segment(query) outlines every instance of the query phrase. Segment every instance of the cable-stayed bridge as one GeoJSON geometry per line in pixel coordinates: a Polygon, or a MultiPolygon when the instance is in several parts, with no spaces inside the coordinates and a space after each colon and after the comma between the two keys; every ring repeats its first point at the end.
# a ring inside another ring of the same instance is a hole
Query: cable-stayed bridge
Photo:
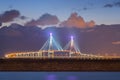
{"type": "Polygon", "coordinates": [[[77,44],[76,45],[76,41],[75,41],[73,36],[70,37],[70,41],[68,42],[64,48],[61,47],[59,43],[54,39],[56,38],[54,38],[52,33],[50,33],[50,35],[48,39],[44,44],[40,50],[39,51],[31,52],[20,52],[10,53],[5,55],[5,58],[76,58],[87,59],[85,58],[90,59],[98,59],[107,58],[109,57],[100,56],[91,54],[87,54],[81,53],[77,44]]]}
{"type": "Polygon", "coordinates": [[[18,52],[6,54],[4,58],[0,58],[1,65],[0,67],[0,71],[120,71],[120,57],[106,56],[102,56],[90,54],[81,53],[77,44],[73,36],[71,36],[69,41],[68,42],[65,46],[66,47],[62,48],[55,38],[54,38],[52,33],[50,33],[50,35],[48,39],[41,48],[40,50],[33,52],[18,52]]]}

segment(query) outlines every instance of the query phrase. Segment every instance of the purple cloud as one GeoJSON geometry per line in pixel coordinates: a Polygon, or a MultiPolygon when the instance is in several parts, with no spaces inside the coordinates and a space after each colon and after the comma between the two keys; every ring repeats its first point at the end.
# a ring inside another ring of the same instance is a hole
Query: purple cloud
{"type": "Polygon", "coordinates": [[[9,10],[11,11],[6,11],[2,14],[0,14],[0,22],[5,22],[3,23],[13,21],[14,19],[20,16],[20,12],[17,10],[9,10]]]}
{"type": "Polygon", "coordinates": [[[25,25],[32,26],[39,25],[43,26],[48,25],[54,25],[58,24],[59,20],[57,17],[57,16],[46,13],[47,14],[43,14],[39,19],[35,20],[34,19],[26,23],[25,25]]]}

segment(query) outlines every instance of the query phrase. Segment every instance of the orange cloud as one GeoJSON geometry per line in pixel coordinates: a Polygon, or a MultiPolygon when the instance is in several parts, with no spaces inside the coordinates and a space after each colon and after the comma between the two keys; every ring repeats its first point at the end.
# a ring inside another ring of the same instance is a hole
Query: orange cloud
{"type": "Polygon", "coordinates": [[[79,17],[77,13],[72,13],[70,17],[65,21],[61,22],[59,26],[66,27],[74,27],[81,28],[94,27],[95,23],[94,21],[89,21],[91,22],[86,23],[82,17],[80,15],[79,17]]]}
{"type": "Polygon", "coordinates": [[[86,26],[90,27],[94,27],[95,25],[95,23],[92,19],[91,21],[86,23],[86,26]]]}
{"type": "Polygon", "coordinates": [[[120,43],[120,41],[115,41],[117,42],[112,42],[112,44],[119,45],[120,43]]]}

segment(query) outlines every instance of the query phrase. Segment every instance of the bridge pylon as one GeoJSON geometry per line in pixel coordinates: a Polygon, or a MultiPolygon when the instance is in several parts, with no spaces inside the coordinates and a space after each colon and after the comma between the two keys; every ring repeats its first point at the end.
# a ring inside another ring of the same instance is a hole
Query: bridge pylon
{"type": "Polygon", "coordinates": [[[62,48],[54,38],[52,34],[53,33],[50,33],[50,37],[49,38],[45,43],[40,50],[46,50],[50,51],[55,50],[64,50],[62,48]]]}
{"type": "Polygon", "coordinates": [[[72,37],[71,35],[70,40],[66,46],[65,45],[64,50],[69,50],[70,52],[71,55],[74,51],[75,52],[80,54],[80,51],[75,41],[73,35],[72,37]]]}
{"type": "Polygon", "coordinates": [[[50,33],[49,38],[45,43],[40,50],[41,51],[45,51],[43,50],[48,51],[48,55],[49,53],[48,57],[54,55],[54,50],[57,50],[62,51],[63,49],[62,48],[54,38],[52,33],[50,33]]]}

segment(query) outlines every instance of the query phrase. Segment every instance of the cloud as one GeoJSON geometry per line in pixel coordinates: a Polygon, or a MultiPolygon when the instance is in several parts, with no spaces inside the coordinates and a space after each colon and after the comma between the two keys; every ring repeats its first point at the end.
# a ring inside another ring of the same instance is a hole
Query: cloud
{"type": "Polygon", "coordinates": [[[114,2],[116,3],[106,4],[104,6],[105,8],[109,8],[116,7],[120,7],[120,2],[114,2]]]}
{"type": "Polygon", "coordinates": [[[40,25],[41,26],[50,25],[54,25],[58,24],[59,20],[57,17],[57,16],[46,13],[47,14],[43,14],[39,19],[35,20],[34,19],[26,23],[25,25],[30,26],[40,25]]]}
{"type": "Polygon", "coordinates": [[[77,13],[72,13],[70,17],[65,21],[64,21],[59,25],[62,26],[75,27],[81,27],[82,28],[86,26],[84,19],[80,16],[79,17],[77,13]]]}
{"type": "Polygon", "coordinates": [[[2,14],[0,14],[0,22],[4,22],[3,23],[12,21],[16,18],[20,16],[20,12],[17,10],[9,10],[11,11],[6,11],[2,14]]]}
{"type": "Polygon", "coordinates": [[[77,12],[86,11],[90,9],[91,8],[85,7],[81,7],[83,8],[72,8],[73,13],[74,12],[77,12]]]}
{"type": "Polygon", "coordinates": [[[120,45],[120,41],[115,41],[117,42],[112,42],[112,44],[116,45],[120,45]]]}
{"type": "Polygon", "coordinates": [[[83,10],[87,10],[89,8],[85,7],[84,6],[83,10]]]}
{"type": "Polygon", "coordinates": [[[26,23],[25,26],[34,26],[39,25],[36,20],[32,19],[32,20],[26,23]]]}
{"type": "Polygon", "coordinates": [[[111,4],[105,4],[104,7],[108,8],[106,7],[111,8],[115,5],[111,4]]]}
{"type": "Polygon", "coordinates": [[[94,27],[95,22],[93,21],[89,21],[91,22],[86,23],[82,17],[80,15],[79,17],[77,13],[72,13],[70,17],[65,21],[61,22],[59,26],[66,27],[74,27],[81,28],[94,27]]]}
{"type": "Polygon", "coordinates": [[[114,5],[120,7],[120,2],[116,2],[115,4],[114,2],[114,5]]]}
{"type": "Polygon", "coordinates": [[[86,26],[90,27],[94,27],[95,25],[95,23],[92,19],[91,21],[86,23],[86,26]]]}
{"type": "Polygon", "coordinates": [[[28,18],[25,16],[20,16],[20,19],[24,20],[28,18]]]}

